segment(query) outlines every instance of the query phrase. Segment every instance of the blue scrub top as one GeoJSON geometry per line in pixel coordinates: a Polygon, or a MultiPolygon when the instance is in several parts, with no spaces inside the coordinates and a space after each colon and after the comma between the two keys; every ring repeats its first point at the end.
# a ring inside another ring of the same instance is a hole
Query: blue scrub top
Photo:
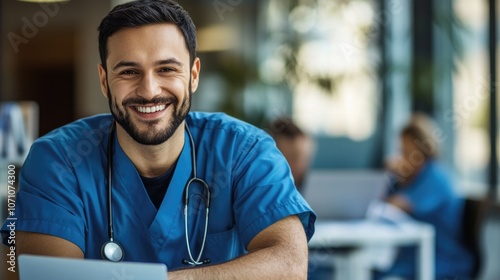
{"type": "MultiPolygon", "coordinates": [[[[207,239],[202,259],[210,258],[212,264],[224,262],[246,253],[245,248],[258,233],[275,222],[285,217],[297,214],[302,221],[308,241],[314,233],[315,214],[295,188],[289,167],[270,136],[262,130],[221,113],[190,112],[186,120],[193,137],[196,154],[197,176],[206,181],[211,191],[211,203],[207,239]]],[[[16,230],[42,233],[60,237],[72,242],[81,248],[86,258],[101,259],[101,246],[108,241],[107,194],[107,145],[112,117],[109,113],[81,119],[56,130],[35,141],[21,170],[15,212],[16,230]]],[[[157,262],[166,264],[169,269],[183,267],[182,260],[188,258],[185,235],[183,210],[185,185],[192,176],[192,149],[186,132],[185,142],[168,189],[160,208],[156,209],[149,197],[137,171],[114,137],[112,176],[113,204],[113,217],[115,240],[124,247],[126,261],[157,262]]],[[[192,253],[195,259],[200,249],[205,221],[204,188],[195,182],[189,189],[190,195],[188,227],[192,253]]],[[[8,234],[7,221],[1,228],[5,243],[8,234]]]]}

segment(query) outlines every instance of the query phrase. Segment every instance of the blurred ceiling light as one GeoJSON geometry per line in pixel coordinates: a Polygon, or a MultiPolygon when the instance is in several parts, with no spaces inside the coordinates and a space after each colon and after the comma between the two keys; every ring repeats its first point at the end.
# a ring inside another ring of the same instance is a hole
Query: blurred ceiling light
{"type": "Polygon", "coordinates": [[[202,52],[223,51],[237,48],[239,39],[237,32],[234,27],[230,26],[219,24],[203,27],[198,29],[197,34],[198,43],[198,47],[197,51],[202,52]]]}
{"type": "Polygon", "coordinates": [[[36,3],[48,3],[63,2],[67,2],[71,0],[17,0],[21,2],[36,3]]]}

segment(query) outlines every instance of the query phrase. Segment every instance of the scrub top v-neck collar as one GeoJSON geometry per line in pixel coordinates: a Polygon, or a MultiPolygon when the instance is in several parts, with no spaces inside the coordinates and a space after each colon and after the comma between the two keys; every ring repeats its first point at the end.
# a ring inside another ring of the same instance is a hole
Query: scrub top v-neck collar
{"type": "MultiPolygon", "coordinates": [[[[183,195],[185,185],[192,175],[191,148],[186,130],[185,132],[184,145],[180,155],[171,181],[161,205],[158,211],[151,201],[143,184],[139,174],[130,160],[124,152],[118,142],[116,135],[114,136],[113,167],[112,166],[114,184],[113,189],[113,197],[120,195],[125,196],[126,204],[121,203],[120,207],[128,207],[134,209],[136,216],[140,218],[145,228],[149,228],[150,235],[160,243],[165,242],[169,235],[171,229],[177,228],[177,224],[182,223],[183,195]]],[[[114,215],[119,215],[120,209],[113,205],[114,209],[114,215]]],[[[115,231],[120,232],[119,224],[117,224],[115,231]]]]}

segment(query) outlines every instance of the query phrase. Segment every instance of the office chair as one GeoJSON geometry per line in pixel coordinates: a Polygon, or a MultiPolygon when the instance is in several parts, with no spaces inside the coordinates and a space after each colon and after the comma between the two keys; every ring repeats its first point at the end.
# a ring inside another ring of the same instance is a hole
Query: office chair
{"type": "Polygon", "coordinates": [[[467,249],[472,253],[474,260],[473,270],[471,275],[472,279],[476,279],[479,275],[483,264],[483,252],[481,246],[481,238],[482,228],[489,203],[487,198],[464,198],[464,208],[462,218],[462,239],[467,249]]]}

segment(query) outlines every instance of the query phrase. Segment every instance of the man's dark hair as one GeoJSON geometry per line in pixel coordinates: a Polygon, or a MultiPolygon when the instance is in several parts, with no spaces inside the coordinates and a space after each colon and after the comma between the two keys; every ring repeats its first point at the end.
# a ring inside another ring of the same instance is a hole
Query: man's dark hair
{"type": "Polygon", "coordinates": [[[164,23],[174,23],[180,30],[184,37],[190,58],[190,65],[192,68],[196,54],[196,28],[189,14],[176,2],[169,0],[138,0],[119,5],[113,8],[101,22],[98,28],[99,34],[98,40],[100,57],[102,65],[106,70],[107,46],[107,39],[122,28],[133,27],[137,27],[151,24],[164,23]]]}

